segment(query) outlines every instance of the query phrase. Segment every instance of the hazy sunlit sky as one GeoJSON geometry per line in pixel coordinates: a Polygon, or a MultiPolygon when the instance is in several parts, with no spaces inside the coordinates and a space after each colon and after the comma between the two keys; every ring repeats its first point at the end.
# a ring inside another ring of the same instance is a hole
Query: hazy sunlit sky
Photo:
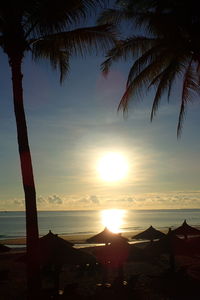
{"type": "MultiPolygon", "coordinates": [[[[27,57],[24,62],[23,68],[24,76],[24,97],[36,185],[38,202],[38,209],[48,210],[55,209],[87,209],[110,208],[150,209],[163,208],[200,208],[200,190],[199,186],[200,178],[200,142],[199,135],[200,121],[199,116],[200,108],[198,99],[189,105],[181,139],[177,141],[176,134],[179,104],[178,93],[178,84],[169,104],[164,99],[155,120],[150,124],[151,95],[145,96],[142,102],[138,102],[136,106],[131,105],[128,118],[124,119],[122,113],[117,113],[117,107],[124,89],[130,63],[122,62],[114,64],[108,77],[104,79],[100,71],[100,65],[104,58],[100,55],[88,56],[84,59],[74,58],[71,62],[71,72],[61,87],[58,74],[52,70],[47,62],[35,64],[27,57]],[[98,171],[98,162],[107,152],[114,152],[121,153],[128,163],[127,175],[122,180],[111,182],[103,180],[98,171]]],[[[1,142],[0,153],[0,210],[24,210],[24,198],[21,179],[11,87],[11,76],[8,66],[6,56],[1,52],[0,57],[1,68],[0,73],[0,138],[1,142]]]]}

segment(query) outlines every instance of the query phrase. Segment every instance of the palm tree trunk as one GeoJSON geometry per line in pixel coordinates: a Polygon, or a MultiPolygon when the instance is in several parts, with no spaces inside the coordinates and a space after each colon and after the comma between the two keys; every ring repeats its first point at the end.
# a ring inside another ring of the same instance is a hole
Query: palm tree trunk
{"type": "Polygon", "coordinates": [[[10,58],[9,62],[10,64],[12,75],[14,109],[16,121],[17,131],[18,146],[20,158],[22,179],[25,196],[26,217],[27,257],[27,285],[28,289],[29,299],[33,299],[34,295],[38,292],[40,287],[39,256],[39,245],[38,222],[37,217],[36,198],[36,194],[33,173],[30,149],[29,146],[26,122],[23,101],[23,95],[22,80],[23,76],[21,71],[21,67],[23,55],[18,58],[14,57],[15,58],[10,58]]]}

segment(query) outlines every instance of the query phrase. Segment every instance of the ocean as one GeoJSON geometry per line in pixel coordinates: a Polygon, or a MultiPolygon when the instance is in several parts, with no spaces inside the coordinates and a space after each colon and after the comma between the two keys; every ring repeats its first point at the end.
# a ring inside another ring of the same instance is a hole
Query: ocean
{"type": "MultiPolygon", "coordinates": [[[[41,236],[47,234],[49,230],[59,235],[63,234],[65,235],[88,234],[95,234],[103,230],[106,225],[105,220],[102,216],[105,216],[105,211],[93,211],[39,211],[38,214],[39,232],[41,236]]],[[[156,228],[162,230],[170,227],[173,228],[180,226],[185,219],[186,219],[189,225],[196,226],[200,226],[200,209],[180,209],[178,210],[121,210],[120,219],[118,231],[123,232],[130,232],[143,230],[152,225],[156,228]]],[[[0,239],[23,237],[25,236],[25,212],[11,212],[0,212],[0,239]]],[[[119,222],[114,216],[116,212],[112,210],[110,214],[107,210],[107,221],[115,223],[119,222]]]]}

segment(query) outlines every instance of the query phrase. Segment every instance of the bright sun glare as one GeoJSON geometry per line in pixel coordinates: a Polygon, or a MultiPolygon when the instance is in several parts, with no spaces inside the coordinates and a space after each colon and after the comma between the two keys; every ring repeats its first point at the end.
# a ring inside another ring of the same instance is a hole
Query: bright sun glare
{"type": "Polygon", "coordinates": [[[121,180],[126,177],[128,170],[128,164],[125,158],[122,154],[114,152],[110,152],[101,157],[98,163],[98,167],[97,168],[101,178],[105,181],[109,182],[113,182],[121,180]]]}
{"type": "Polygon", "coordinates": [[[124,210],[120,209],[107,209],[109,210],[104,210],[101,212],[102,224],[106,227],[111,231],[115,233],[118,233],[120,230],[120,228],[123,223],[123,219],[125,212],[124,210]]]}

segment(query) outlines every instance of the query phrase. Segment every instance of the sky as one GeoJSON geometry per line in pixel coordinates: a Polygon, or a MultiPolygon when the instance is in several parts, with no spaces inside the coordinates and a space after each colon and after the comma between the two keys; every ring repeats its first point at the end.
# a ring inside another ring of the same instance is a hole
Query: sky
{"type": "MultiPolygon", "coordinates": [[[[39,210],[103,209],[108,208],[149,209],[200,208],[200,190],[199,186],[200,170],[199,156],[200,152],[199,130],[200,126],[199,109],[199,99],[195,99],[188,107],[186,118],[181,139],[177,140],[176,130],[179,108],[179,100],[178,95],[180,88],[179,83],[175,88],[169,104],[164,98],[153,123],[150,122],[150,110],[152,102],[152,94],[144,95],[140,101],[130,105],[128,117],[124,118],[122,112],[117,112],[117,107],[124,90],[127,76],[131,61],[121,62],[114,64],[107,78],[103,77],[100,70],[100,65],[104,59],[104,54],[98,55],[81,58],[72,58],[70,72],[64,83],[60,86],[58,73],[52,70],[47,61],[34,64],[28,56],[24,61],[23,68],[24,99],[37,193],[37,205],[39,210]],[[121,153],[125,158],[128,164],[128,173],[122,180],[115,182],[109,182],[102,180],[97,168],[99,159],[109,152],[121,153]]],[[[22,185],[12,99],[11,78],[6,56],[0,52],[0,138],[1,142],[0,153],[0,210],[24,210],[24,197],[22,185]]]]}

